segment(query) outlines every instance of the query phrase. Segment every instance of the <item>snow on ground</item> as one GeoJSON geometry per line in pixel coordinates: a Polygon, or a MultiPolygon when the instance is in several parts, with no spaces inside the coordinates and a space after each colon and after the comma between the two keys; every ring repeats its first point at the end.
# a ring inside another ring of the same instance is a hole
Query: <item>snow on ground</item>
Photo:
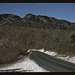
{"type": "Polygon", "coordinates": [[[20,69],[18,68],[22,69],[17,71],[19,72],[50,72],[46,70],[39,66],[33,61],[28,58],[30,57],[26,57],[26,58],[15,63],[5,67],[1,68],[0,69],[1,70],[5,70],[16,69],[20,69]]]}
{"type": "Polygon", "coordinates": [[[72,57],[68,56],[63,57],[59,56],[56,57],[66,61],[73,63],[75,63],[75,56],[72,57]]]}
{"type": "Polygon", "coordinates": [[[38,51],[45,53],[49,55],[54,56],[57,58],[67,61],[73,63],[75,63],[75,56],[72,57],[68,56],[57,56],[59,55],[55,52],[50,51],[46,51],[43,49],[39,49],[38,51]]]}
{"type": "Polygon", "coordinates": [[[57,56],[57,58],[67,61],[69,61],[69,58],[71,57],[67,56],[63,57],[64,56],[57,56]]]}
{"type": "Polygon", "coordinates": [[[56,56],[58,54],[56,52],[46,51],[45,53],[52,56],[56,56]]]}
{"type": "Polygon", "coordinates": [[[75,56],[70,58],[69,57],[69,62],[75,63],[75,56]]]}
{"type": "Polygon", "coordinates": [[[46,51],[43,49],[39,49],[41,50],[37,50],[39,51],[52,56],[56,56],[58,54],[55,52],[50,51],[46,51]]]}
{"type": "MultiPolygon", "coordinates": [[[[0,68],[0,70],[4,70],[15,69],[20,69],[18,68],[22,69],[17,71],[21,72],[50,72],[46,70],[36,64],[37,63],[32,60],[28,58],[30,57],[25,57],[25,58],[20,60],[15,63],[5,67],[0,68]]],[[[49,51],[47,51],[43,49],[39,49],[38,51],[43,52],[44,53],[49,55],[54,56],[57,58],[59,58],[66,61],[70,62],[75,63],[75,56],[73,57],[65,56],[67,57],[57,56],[59,55],[55,52],[49,51]]],[[[36,50],[34,51],[37,51],[36,49],[35,49],[29,49],[28,52],[36,50]]]]}

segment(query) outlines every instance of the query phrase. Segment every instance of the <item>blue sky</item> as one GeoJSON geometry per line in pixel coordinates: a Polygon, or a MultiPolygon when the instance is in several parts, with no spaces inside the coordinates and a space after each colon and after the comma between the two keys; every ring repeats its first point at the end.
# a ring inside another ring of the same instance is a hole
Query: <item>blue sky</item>
{"type": "Polygon", "coordinates": [[[54,17],[58,19],[63,19],[71,22],[75,22],[75,3],[0,3],[0,14],[11,14],[9,13],[17,15],[21,17],[24,17],[26,14],[31,13],[35,15],[45,15],[50,17],[54,17]]]}

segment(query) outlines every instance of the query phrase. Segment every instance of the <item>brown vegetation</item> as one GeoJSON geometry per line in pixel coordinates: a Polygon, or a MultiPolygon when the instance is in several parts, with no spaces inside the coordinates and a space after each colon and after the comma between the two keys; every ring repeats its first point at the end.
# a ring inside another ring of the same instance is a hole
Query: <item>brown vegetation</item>
{"type": "Polygon", "coordinates": [[[71,30],[67,30],[55,29],[49,30],[41,28],[30,28],[19,26],[10,26],[6,25],[4,26],[0,26],[0,63],[4,63],[12,61],[19,59],[18,58],[21,54],[23,55],[27,54],[27,50],[30,49],[35,49],[33,48],[37,49],[44,48],[46,50],[50,50],[55,51],[60,54],[73,55],[75,54],[75,31],[71,30]]]}
{"type": "Polygon", "coordinates": [[[65,20],[60,20],[53,17],[42,16],[30,14],[26,15],[24,18],[20,18],[19,16],[11,14],[3,14],[1,15],[0,16],[0,64],[1,64],[14,61],[19,59],[20,57],[20,56],[28,54],[27,50],[30,49],[37,49],[44,48],[46,50],[51,50],[57,52],[59,54],[63,54],[73,56],[71,55],[75,55],[75,23],[71,23],[65,20]]]}

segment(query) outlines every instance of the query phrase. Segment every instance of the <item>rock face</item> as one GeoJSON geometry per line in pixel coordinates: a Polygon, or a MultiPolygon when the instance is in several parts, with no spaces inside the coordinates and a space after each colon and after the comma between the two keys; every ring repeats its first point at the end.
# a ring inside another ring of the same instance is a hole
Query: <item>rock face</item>
{"type": "Polygon", "coordinates": [[[28,14],[22,19],[28,20],[37,21],[38,22],[42,21],[42,22],[47,23],[50,22],[48,23],[58,20],[53,17],[50,17],[38,15],[28,14]]]}
{"type": "Polygon", "coordinates": [[[51,22],[56,21],[58,20],[53,17],[50,17],[38,15],[28,14],[22,19],[31,20],[40,21],[47,22],[51,22]]]}
{"type": "Polygon", "coordinates": [[[63,29],[69,29],[71,27],[69,27],[71,23],[65,20],[59,20],[53,17],[42,16],[40,15],[27,14],[23,19],[27,21],[38,22],[45,24],[46,24],[46,26],[44,25],[42,26],[48,27],[49,29],[49,27],[63,29]]]}
{"type": "Polygon", "coordinates": [[[56,29],[54,28],[59,29],[74,29],[75,28],[75,24],[69,22],[65,20],[55,19],[57,18],[45,16],[39,15],[28,14],[24,16],[26,17],[22,18],[16,15],[10,14],[0,14],[0,25],[6,25],[4,24],[11,25],[23,25],[28,27],[29,26],[36,27],[40,27],[50,29],[56,29]],[[35,26],[35,24],[36,24],[36,25],[35,26]]]}
{"type": "Polygon", "coordinates": [[[0,25],[6,24],[10,24],[13,23],[13,22],[21,19],[19,16],[11,14],[1,14],[0,17],[0,25]]]}

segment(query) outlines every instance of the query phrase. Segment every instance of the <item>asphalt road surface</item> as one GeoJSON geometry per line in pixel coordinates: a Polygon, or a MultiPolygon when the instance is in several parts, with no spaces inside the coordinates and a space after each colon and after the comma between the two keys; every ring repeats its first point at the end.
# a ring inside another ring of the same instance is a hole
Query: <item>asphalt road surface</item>
{"type": "Polygon", "coordinates": [[[51,56],[46,54],[39,51],[32,51],[30,54],[29,58],[34,61],[41,67],[51,72],[75,72],[75,64],[62,60],[61,60],[57,58],[55,58],[51,56]]]}

